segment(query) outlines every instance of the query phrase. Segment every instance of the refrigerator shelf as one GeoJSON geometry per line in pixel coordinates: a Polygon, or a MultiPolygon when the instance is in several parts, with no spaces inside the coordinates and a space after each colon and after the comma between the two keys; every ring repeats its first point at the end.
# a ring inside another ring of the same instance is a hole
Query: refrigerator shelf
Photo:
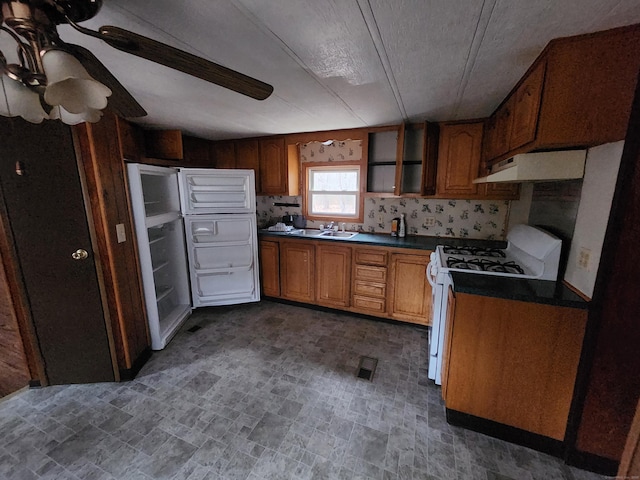
{"type": "Polygon", "coordinates": [[[169,261],[165,261],[154,267],[153,268],[152,270],[154,274],[163,268],[169,265],[169,261]]]}
{"type": "Polygon", "coordinates": [[[153,238],[152,239],[150,234],[149,236],[149,245],[152,245],[165,239],[166,237],[165,235],[161,235],[153,238]]]}
{"type": "Polygon", "coordinates": [[[233,241],[217,241],[215,240],[203,241],[198,237],[212,237],[212,235],[200,234],[195,234],[193,239],[194,243],[194,248],[206,248],[212,246],[244,246],[251,245],[251,240],[233,241]]]}
{"type": "Polygon", "coordinates": [[[200,269],[197,265],[193,265],[197,271],[199,276],[218,275],[230,275],[234,273],[241,272],[251,271],[254,266],[252,262],[251,264],[233,267],[232,266],[228,266],[217,268],[200,269]]]}
{"type": "Polygon", "coordinates": [[[159,303],[169,295],[175,290],[175,287],[171,286],[158,286],[156,290],[156,302],[159,303]]]}
{"type": "Polygon", "coordinates": [[[179,212],[171,211],[173,212],[167,212],[156,215],[150,216],[145,217],[145,224],[146,228],[151,228],[159,226],[163,224],[172,222],[180,218],[181,216],[179,212]]]}

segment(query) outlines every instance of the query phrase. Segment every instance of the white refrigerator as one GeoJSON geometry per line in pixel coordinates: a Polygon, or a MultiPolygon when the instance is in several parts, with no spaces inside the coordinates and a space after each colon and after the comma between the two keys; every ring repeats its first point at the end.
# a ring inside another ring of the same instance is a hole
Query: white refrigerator
{"type": "Polygon", "coordinates": [[[250,170],[202,169],[159,167],[141,164],[128,164],[128,179],[137,238],[145,299],[153,350],[163,349],[189,315],[192,308],[259,301],[259,277],[257,253],[257,234],[254,172],[250,170]]]}

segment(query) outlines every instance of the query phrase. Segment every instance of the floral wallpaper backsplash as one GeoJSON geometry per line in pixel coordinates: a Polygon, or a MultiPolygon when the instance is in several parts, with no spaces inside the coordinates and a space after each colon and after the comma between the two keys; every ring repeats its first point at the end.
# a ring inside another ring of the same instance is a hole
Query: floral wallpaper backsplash
{"type": "MultiPolygon", "coordinates": [[[[355,230],[371,233],[390,233],[392,220],[405,212],[408,234],[442,237],[504,240],[509,208],[509,201],[497,200],[476,200],[367,197],[364,203],[364,223],[345,222],[347,230],[355,230]],[[435,226],[426,226],[432,217],[435,222],[435,226]]],[[[279,221],[283,215],[298,215],[302,214],[301,197],[269,196],[258,196],[257,201],[257,216],[259,228],[263,228],[279,221]],[[274,203],[283,203],[296,204],[301,206],[274,206],[274,203]]],[[[321,222],[307,221],[307,228],[317,228],[321,222]]]]}
{"type": "Polygon", "coordinates": [[[300,145],[300,160],[302,163],[311,162],[328,162],[351,161],[358,161],[362,159],[363,150],[361,140],[346,140],[344,141],[334,141],[326,146],[323,142],[310,142],[300,145]]]}

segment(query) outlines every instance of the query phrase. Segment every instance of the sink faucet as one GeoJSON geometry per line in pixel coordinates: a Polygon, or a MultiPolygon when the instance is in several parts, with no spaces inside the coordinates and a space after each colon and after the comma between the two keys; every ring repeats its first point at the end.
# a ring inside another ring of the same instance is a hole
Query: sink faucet
{"type": "Polygon", "coordinates": [[[324,227],[324,230],[327,231],[333,231],[334,227],[334,221],[332,221],[324,227]]]}

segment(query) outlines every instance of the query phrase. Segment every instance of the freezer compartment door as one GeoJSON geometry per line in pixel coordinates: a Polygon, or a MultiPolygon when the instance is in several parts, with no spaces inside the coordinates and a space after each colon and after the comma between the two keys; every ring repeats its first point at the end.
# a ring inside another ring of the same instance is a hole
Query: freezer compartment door
{"type": "Polygon", "coordinates": [[[193,303],[194,307],[232,304],[256,301],[260,299],[259,276],[257,256],[256,216],[252,213],[233,215],[207,215],[185,216],[193,303]]]}
{"type": "Polygon", "coordinates": [[[253,266],[253,253],[251,245],[239,245],[201,246],[195,245],[193,250],[194,266],[196,270],[209,270],[213,269],[218,270],[222,269],[249,268],[253,266]]]}
{"type": "Polygon", "coordinates": [[[193,243],[199,245],[215,245],[226,244],[230,245],[245,244],[251,243],[256,234],[255,225],[255,218],[253,214],[240,216],[238,215],[214,215],[200,216],[196,218],[186,216],[188,225],[187,231],[190,236],[193,243]]]}
{"type": "Polygon", "coordinates": [[[230,213],[246,213],[255,212],[255,182],[253,170],[217,169],[180,169],[180,185],[183,214],[230,213]]]}
{"type": "Polygon", "coordinates": [[[207,273],[202,273],[198,272],[192,277],[194,282],[193,289],[193,295],[194,307],[205,306],[224,305],[249,302],[259,300],[258,286],[255,280],[255,269],[252,267],[248,268],[235,268],[224,271],[207,273]]]}

